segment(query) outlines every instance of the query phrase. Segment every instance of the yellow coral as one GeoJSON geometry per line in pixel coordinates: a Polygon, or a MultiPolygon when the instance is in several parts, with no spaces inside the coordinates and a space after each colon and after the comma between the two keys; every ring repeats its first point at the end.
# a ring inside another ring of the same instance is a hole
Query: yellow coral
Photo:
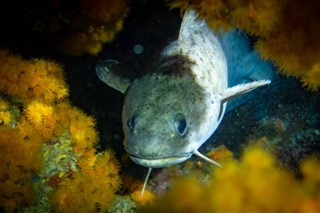
{"type": "Polygon", "coordinates": [[[95,128],[95,121],[93,117],[85,115],[82,111],[76,108],[70,108],[69,111],[70,123],[69,130],[70,128],[71,137],[75,153],[83,153],[87,150],[95,146],[98,140],[98,134],[95,128]]]}
{"type": "Polygon", "coordinates": [[[113,1],[111,0],[96,0],[92,1],[86,0],[80,0],[80,10],[82,10],[82,13],[74,16],[70,26],[69,32],[60,39],[61,49],[66,53],[74,55],[81,55],[88,53],[91,55],[97,55],[102,49],[104,43],[112,41],[117,33],[122,29],[123,25],[123,21],[129,10],[126,0],[113,1]]]}
{"type": "Polygon", "coordinates": [[[4,98],[0,97],[0,110],[3,111],[8,109],[9,105],[9,104],[4,98]]]}
{"type": "Polygon", "coordinates": [[[119,19],[116,23],[113,30],[109,30],[103,26],[95,27],[91,26],[87,28],[89,29],[82,31],[84,32],[70,33],[68,36],[64,37],[63,44],[63,48],[65,53],[68,53],[74,55],[81,55],[85,53],[89,53],[91,55],[96,55],[102,50],[103,44],[107,42],[112,41],[116,34],[118,32],[122,29],[123,25],[123,21],[119,19]]]}
{"type": "Polygon", "coordinates": [[[94,117],[86,115],[83,111],[71,105],[67,102],[61,102],[54,106],[54,115],[55,123],[53,131],[53,135],[61,135],[64,131],[68,130],[71,135],[71,141],[73,149],[76,153],[82,153],[82,154],[96,146],[99,138],[98,132],[95,128],[96,123],[94,117]]]}
{"type": "Polygon", "coordinates": [[[231,159],[233,157],[233,153],[227,149],[224,145],[218,147],[217,148],[210,151],[207,155],[209,158],[213,160],[218,162],[223,161],[225,161],[231,159]]]}
{"type": "Polygon", "coordinates": [[[301,169],[304,179],[298,180],[289,172],[277,167],[275,159],[268,153],[257,147],[253,147],[244,152],[241,162],[237,162],[231,160],[224,163],[222,168],[215,168],[212,173],[209,182],[205,184],[201,183],[195,178],[190,177],[185,179],[179,179],[170,192],[162,198],[156,200],[152,206],[141,209],[141,212],[318,212],[320,205],[320,175],[319,171],[320,167],[320,162],[314,158],[303,163],[301,169]]]}
{"type": "Polygon", "coordinates": [[[86,212],[105,212],[111,203],[115,195],[114,193],[118,188],[120,183],[119,174],[118,176],[119,167],[114,155],[111,151],[107,151],[93,159],[95,161],[92,166],[92,162],[88,164],[87,160],[83,157],[79,163],[80,167],[80,171],[74,174],[72,178],[68,180],[65,180],[53,194],[52,201],[54,204],[55,210],[59,212],[67,210],[70,212],[79,212],[79,210],[86,212]]]}
{"type": "Polygon", "coordinates": [[[306,72],[304,76],[303,74],[301,81],[303,82],[303,86],[307,87],[309,90],[313,91],[317,91],[320,86],[320,64],[318,63],[316,64],[314,64],[309,72],[306,72]]]}
{"type": "Polygon", "coordinates": [[[54,135],[60,135],[64,133],[68,128],[69,130],[70,122],[70,111],[72,108],[72,107],[68,102],[64,101],[55,105],[55,115],[57,118],[57,122],[54,129],[54,135]]]}
{"type": "Polygon", "coordinates": [[[98,134],[95,128],[95,121],[92,116],[88,116],[79,109],[71,105],[64,99],[67,95],[67,88],[63,78],[62,67],[56,63],[45,60],[23,60],[19,55],[13,55],[7,51],[0,51],[0,92],[5,93],[8,100],[0,98],[0,121],[5,124],[14,119],[13,125],[0,125],[0,174],[0,208],[10,212],[27,207],[36,202],[36,206],[30,211],[45,212],[50,211],[51,203],[49,197],[53,190],[54,200],[59,211],[67,209],[86,209],[91,212],[101,209],[105,210],[112,200],[120,184],[119,171],[119,166],[113,153],[107,151],[96,155],[95,146],[98,140],[98,134]],[[19,105],[11,118],[10,110],[12,98],[18,98],[14,105],[19,105]],[[36,187],[37,193],[36,200],[33,191],[36,187]],[[40,179],[33,182],[34,177],[40,179]]]}
{"type": "Polygon", "coordinates": [[[37,101],[33,101],[27,105],[24,111],[24,113],[28,121],[33,124],[34,128],[38,130],[41,135],[47,138],[48,138],[52,135],[55,123],[56,123],[56,119],[54,115],[54,110],[53,106],[48,105],[41,103],[37,101]]]}
{"type": "Polygon", "coordinates": [[[152,203],[155,199],[156,198],[155,194],[150,191],[151,190],[145,189],[144,192],[143,196],[141,196],[142,186],[143,188],[143,183],[139,183],[141,184],[131,193],[131,198],[136,202],[143,206],[147,205],[148,204],[152,204],[152,203]]]}
{"type": "Polygon", "coordinates": [[[0,91],[11,95],[16,96],[24,100],[36,99],[45,103],[51,103],[54,101],[60,100],[68,96],[68,89],[63,77],[62,68],[61,66],[54,62],[42,59],[33,60],[29,61],[23,59],[18,55],[12,54],[5,50],[0,50],[0,91]]]}
{"type": "Polygon", "coordinates": [[[167,5],[170,7],[170,10],[178,8],[180,8],[180,14],[181,18],[183,16],[183,12],[190,6],[190,4],[189,0],[176,0],[171,2],[167,5]]]}
{"type": "Polygon", "coordinates": [[[12,129],[8,127],[2,126],[0,128],[0,189],[0,206],[8,212],[12,212],[16,209],[30,205],[35,201],[32,191],[32,175],[40,170],[40,158],[38,154],[41,148],[42,142],[36,131],[31,126],[27,125],[25,126],[19,125],[18,129],[12,129]]]}
{"type": "Polygon", "coordinates": [[[8,112],[6,112],[0,111],[0,123],[3,124],[8,125],[11,119],[10,113],[8,112]]]}
{"type": "Polygon", "coordinates": [[[26,106],[25,110],[25,114],[27,118],[33,125],[38,126],[42,125],[44,122],[45,118],[53,116],[53,107],[39,102],[37,101],[33,101],[26,106]]]}
{"type": "Polygon", "coordinates": [[[9,103],[7,101],[0,97],[0,124],[8,125],[9,124],[11,120],[11,116],[9,110],[8,111],[9,107],[9,103]]]}

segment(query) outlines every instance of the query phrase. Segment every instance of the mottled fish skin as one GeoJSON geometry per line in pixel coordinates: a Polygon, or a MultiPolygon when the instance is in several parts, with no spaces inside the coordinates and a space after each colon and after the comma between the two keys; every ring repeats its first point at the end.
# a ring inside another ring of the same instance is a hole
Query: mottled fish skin
{"type": "Polygon", "coordinates": [[[134,161],[139,164],[149,167],[164,167],[181,162],[189,158],[210,136],[217,127],[222,118],[224,106],[221,109],[221,104],[217,95],[227,87],[227,67],[225,58],[219,43],[202,20],[197,20],[194,11],[187,11],[191,14],[186,14],[184,17],[178,39],[170,44],[162,51],[158,66],[152,74],[143,77],[134,81],[127,92],[124,103],[122,119],[128,123],[133,115],[136,122],[132,131],[128,126],[124,126],[124,133],[125,137],[124,142],[125,149],[132,155],[134,161]],[[182,113],[186,122],[186,132],[181,136],[175,127],[175,116],[182,113]]]}
{"type": "MultiPolygon", "coordinates": [[[[185,161],[194,154],[200,155],[197,150],[213,133],[221,122],[225,111],[226,101],[233,97],[269,83],[269,81],[259,81],[228,88],[227,67],[227,62],[218,38],[209,28],[204,20],[198,18],[194,10],[187,10],[182,21],[178,39],[169,44],[161,53],[159,59],[155,63],[155,68],[152,72],[134,80],[126,91],[122,114],[124,137],[124,146],[130,157],[137,164],[151,168],[165,167],[185,161]]],[[[111,73],[106,78],[100,77],[105,74],[101,67],[97,66],[96,70],[100,79],[117,90],[122,91],[127,81],[118,88],[110,80],[111,73]]]]}

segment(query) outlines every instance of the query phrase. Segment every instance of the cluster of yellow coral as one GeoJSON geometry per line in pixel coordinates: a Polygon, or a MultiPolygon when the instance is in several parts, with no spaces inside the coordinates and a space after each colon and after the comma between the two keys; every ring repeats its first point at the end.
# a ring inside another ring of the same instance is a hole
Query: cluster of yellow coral
{"type": "Polygon", "coordinates": [[[145,189],[142,196],[143,183],[140,183],[136,189],[131,193],[131,197],[133,201],[140,204],[141,206],[145,206],[149,204],[152,204],[156,197],[156,195],[146,188],[145,189]]]}
{"type": "Polygon", "coordinates": [[[257,50],[263,58],[272,61],[279,69],[282,74],[296,77],[302,81],[303,85],[312,91],[317,91],[320,87],[320,64],[319,60],[320,56],[320,26],[318,22],[320,18],[320,2],[311,0],[299,0],[295,1],[285,0],[281,1],[273,0],[264,1],[250,0],[225,1],[223,0],[202,0],[198,1],[180,0],[174,0],[170,2],[171,8],[178,8],[185,9],[189,7],[195,8],[201,16],[205,18],[210,26],[214,29],[221,29],[219,28],[229,29],[235,27],[245,30],[248,34],[259,38],[255,46],[257,50]]]}
{"type": "Polygon", "coordinates": [[[38,153],[40,152],[42,141],[41,137],[37,134],[36,130],[32,128],[30,124],[26,123],[20,123],[17,128],[11,128],[6,125],[1,125],[0,128],[0,207],[4,208],[8,212],[12,212],[17,209],[22,207],[31,205],[35,200],[32,194],[32,178],[34,174],[40,171],[41,167],[41,159],[38,153]]]}
{"type": "Polygon", "coordinates": [[[96,0],[92,1],[88,0],[80,0],[79,3],[80,7],[75,15],[70,18],[70,25],[67,34],[60,37],[61,45],[61,49],[68,54],[77,55],[81,55],[85,53],[88,53],[92,55],[97,55],[102,49],[103,44],[112,40],[115,36],[123,27],[123,21],[129,10],[127,0],[120,0],[116,1],[110,0],[96,0]]]}
{"type": "Polygon", "coordinates": [[[12,54],[4,50],[0,50],[0,57],[0,107],[0,207],[10,212],[26,207],[34,206],[31,211],[49,212],[51,207],[56,210],[67,209],[81,209],[87,212],[92,212],[98,209],[105,210],[111,202],[120,183],[118,172],[119,168],[116,158],[109,150],[97,155],[95,148],[99,138],[95,126],[94,118],[86,115],[81,111],[67,102],[68,88],[63,79],[63,74],[61,66],[54,62],[41,59],[24,60],[20,56],[12,54]],[[42,204],[49,201],[47,205],[42,204]]]}
{"type": "Polygon", "coordinates": [[[305,161],[301,166],[301,171],[304,179],[297,180],[292,173],[277,167],[275,160],[270,154],[256,147],[246,150],[240,162],[232,160],[224,162],[222,168],[214,168],[208,183],[201,183],[197,177],[191,177],[180,179],[172,186],[172,190],[162,198],[154,202],[151,206],[141,209],[141,212],[315,212],[319,212],[320,208],[320,162],[315,158],[311,158],[305,161]]]}
{"type": "Polygon", "coordinates": [[[0,50],[0,77],[1,81],[0,88],[0,92],[22,99],[24,101],[35,99],[45,103],[51,103],[62,99],[68,96],[68,89],[63,76],[62,67],[58,64],[52,61],[41,59],[23,60],[21,56],[13,54],[5,50],[0,50]]]}
{"type": "Polygon", "coordinates": [[[110,205],[115,195],[115,191],[119,188],[120,180],[118,174],[118,164],[112,152],[108,151],[98,155],[96,155],[92,152],[88,154],[79,162],[80,166],[80,170],[71,177],[73,178],[68,178],[60,183],[58,188],[53,192],[52,199],[54,207],[57,212],[79,212],[79,211],[86,212],[105,212],[110,205]]]}

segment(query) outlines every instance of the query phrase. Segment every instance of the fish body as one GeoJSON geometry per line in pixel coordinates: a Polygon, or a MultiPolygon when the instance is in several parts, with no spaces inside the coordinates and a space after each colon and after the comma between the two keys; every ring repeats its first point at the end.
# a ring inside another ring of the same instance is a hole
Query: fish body
{"type": "Polygon", "coordinates": [[[228,89],[228,75],[226,58],[218,35],[212,32],[204,20],[197,18],[196,12],[190,9],[185,12],[177,40],[170,43],[161,53],[158,60],[154,62],[154,70],[143,76],[132,81],[118,76],[112,71],[117,62],[111,60],[96,66],[96,72],[99,78],[110,86],[125,94],[122,116],[124,139],[124,146],[130,157],[137,164],[151,168],[165,167],[183,162],[195,154],[210,161],[198,152],[199,147],[212,135],[219,125],[224,115],[227,101],[237,96],[261,86],[269,84],[270,80],[263,80],[237,85],[228,89]]]}

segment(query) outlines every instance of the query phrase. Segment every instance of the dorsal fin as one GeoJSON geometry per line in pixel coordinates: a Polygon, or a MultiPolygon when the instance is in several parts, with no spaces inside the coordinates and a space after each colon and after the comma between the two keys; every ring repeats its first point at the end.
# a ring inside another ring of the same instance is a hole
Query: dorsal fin
{"type": "Polygon", "coordinates": [[[253,90],[259,87],[264,86],[271,83],[271,81],[269,80],[261,80],[259,81],[255,81],[248,83],[244,84],[240,84],[227,89],[223,91],[223,92],[221,95],[221,102],[224,103],[233,98],[248,92],[253,90]]]}
{"type": "Polygon", "coordinates": [[[205,31],[208,29],[204,20],[205,19],[198,18],[198,15],[196,11],[192,9],[188,8],[184,13],[184,14],[180,28],[178,40],[183,41],[190,40],[192,34],[198,32],[199,30],[201,31],[205,31]]]}

